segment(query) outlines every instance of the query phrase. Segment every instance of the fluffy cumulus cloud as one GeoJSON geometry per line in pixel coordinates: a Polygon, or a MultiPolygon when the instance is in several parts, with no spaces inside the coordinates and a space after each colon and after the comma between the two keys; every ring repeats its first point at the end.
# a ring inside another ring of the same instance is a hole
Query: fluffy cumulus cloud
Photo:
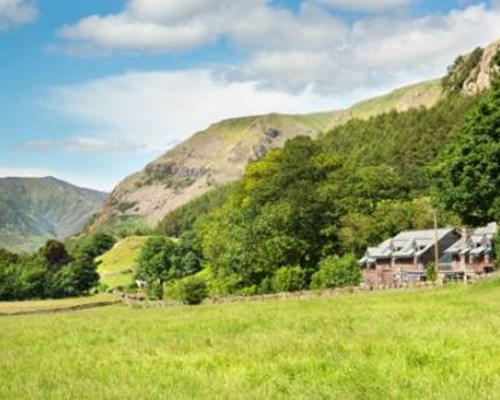
{"type": "Polygon", "coordinates": [[[304,47],[315,48],[337,44],[343,35],[345,28],[339,21],[328,14],[326,10],[308,2],[304,3],[300,14],[296,15],[287,10],[269,7],[267,0],[186,0],[180,3],[176,0],[130,0],[123,12],[104,16],[94,15],[86,17],[75,24],[62,27],[59,31],[59,36],[82,45],[92,45],[103,51],[118,50],[136,52],[146,51],[155,52],[168,52],[192,49],[215,42],[222,37],[226,37],[240,45],[255,47],[304,47]]]}
{"type": "Polygon", "coordinates": [[[124,151],[138,150],[160,152],[196,132],[221,119],[240,116],[273,112],[295,113],[325,109],[334,106],[329,100],[306,90],[293,94],[281,91],[260,89],[256,81],[226,81],[217,77],[214,71],[203,69],[193,70],[166,72],[133,72],[118,76],[96,80],[77,85],[57,88],[53,89],[44,101],[49,107],[74,121],[79,121],[85,132],[85,141],[72,139],[56,142],[43,140],[26,144],[24,148],[39,149],[51,149],[58,146],[75,151],[106,151],[108,145],[110,150],[124,151]]]}
{"type": "Polygon", "coordinates": [[[348,37],[342,46],[325,47],[319,51],[299,50],[261,50],[253,54],[248,64],[233,71],[236,79],[259,79],[271,85],[283,88],[300,88],[311,84],[320,92],[335,93],[341,96],[357,87],[374,88],[391,86],[395,87],[406,83],[440,76],[457,55],[471,50],[478,45],[487,44],[500,36],[500,11],[488,8],[484,5],[474,5],[462,10],[454,10],[445,15],[437,15],[418,18],[406,18],[398,20],[381,16],[355,22],[350,29],[348,37]]]}
{"type": "Polygon", "coordinates": [[[228,80],[257,82],[262,86],[276,90],[301,91],[310,86],[319,93],[334,93],[339,99],[353,92],[353,88],[364,87],[366,91],[378,90],[441,75],[457,54],[466,52],[478,45],[487,43],[500,35],[500,10],[496,5],[476,4],[462,7],[442,14],[414,17],[407,13],[377,13],[384,10],[405,8],[413,0],[302,0],[298,13],[274,6],[268,0],[186,0],[180,3],[175,0],[130,0],[120,13],[102,16],[96,15],[87,17],[74,24],[63,27],[58,33],[71,44],[95,48],[104,51],[151,52],[167,52],[196,49],[224,37],[240,51],[246,62],[237,66],[228,66],[220,71],[228,80]],[[378,11],[348,23],[336,17],[336,9],[378,11]]]}
{"type": "Polygon", "coordinates": [[[0,30],[4,30],[13,26],[28,23],[34,21],[37,17],[37,10],[33,2],[22,0],[0,0],[0,30]]]}

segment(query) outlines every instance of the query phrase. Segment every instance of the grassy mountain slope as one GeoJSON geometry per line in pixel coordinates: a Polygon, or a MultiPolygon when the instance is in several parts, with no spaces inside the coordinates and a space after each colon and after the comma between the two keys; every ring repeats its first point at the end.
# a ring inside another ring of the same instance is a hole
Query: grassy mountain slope
{"type": "Polygon", "coordinates": [[[129,228],[141,220],[152,227],[169,212],[183,205],[214,187],[240,179],[248,161],[261,157],[269,148],[280,147],[289,139],[300,135],[315,136],[355,118],[365,119],[395,109],[400,111],[422,106],[433,106],[442,96],[440,82],[435,80],[399,89],[387,95],[360,103],[347,110],[301,115],[285,115],[273,114],[232,119],[219,122],[200,132],[151,163],[142,171],[127,178],[116,187],[108,201],[88,227],[89,232],[111,226],[129,228]]]}
{"type": "Polygon", "coordinates": [[[97,260],[99,263],[98,271],[101,277],[101,282],[107,285],[111,288],[115,288],[119,286],[129,286],[133,281],[133,277],[136,267],[136,260],[143,245],[147,241],[148,237],[134,236],[130,236],[116,243],[112,249],[101,256],[97,260]]]}
{"type": "Polygon", "coordinates": [[[35,250],[46,240],[50,238],[64,239],[81,230],[104,201],[107,195],[101,192],[80,188],[48,176],[47,178],[6,178],[0,179],[0,247],[16,250],[35,250]]]}

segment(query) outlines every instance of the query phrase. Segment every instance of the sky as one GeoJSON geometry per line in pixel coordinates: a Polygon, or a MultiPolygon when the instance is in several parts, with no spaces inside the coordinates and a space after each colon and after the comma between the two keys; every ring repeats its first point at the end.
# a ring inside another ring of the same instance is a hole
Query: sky
{"type": "Polygon", "coordinates": [[[384,93],[400,86],[442,76],[455,57],[500,38],[500,0],[480,1],[466,0],[72,0],[0,0],[0,176],[54,176],[82,186],[110,191],[122,179],[191,135],[224,118],[273,112],[304,113],[344,108],[360,100],[384,93]]]}

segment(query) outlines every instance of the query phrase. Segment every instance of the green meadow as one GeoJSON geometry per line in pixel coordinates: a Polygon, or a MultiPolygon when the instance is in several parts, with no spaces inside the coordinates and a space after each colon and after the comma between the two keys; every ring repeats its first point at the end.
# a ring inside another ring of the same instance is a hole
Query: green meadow
{"type": "Polygon", "coordinates": [[[121,286],[126,287],[133,283],[133,277],[136,266],[136,260],[143,245],[147,241],[148,237],[134,236],[130,236],[116,243],[114,247],[103,255],[97,258],[98,265],[98,271],[101,276],[101,281],[111,289],[121,286]]]}
{"type": "Polygon", "coordinates": [[[316,399],[497,399],[500,392],[500,280],[492,280],[468,287],[453,286],[437,289],[368,293],[309,299],[272,300],[187,307],[144,309],[116,306],[61,314],[0,317],[0,399],[13,399],[316,399]]]}

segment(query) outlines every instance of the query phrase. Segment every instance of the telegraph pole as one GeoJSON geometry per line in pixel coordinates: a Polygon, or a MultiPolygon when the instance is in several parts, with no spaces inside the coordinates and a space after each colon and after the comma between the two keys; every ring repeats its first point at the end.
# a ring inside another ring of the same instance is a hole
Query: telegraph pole
{"type": "Polygon", "coordinates": [[[467,273],[467,251],[466,253],[467,247],[467,228],[464,226],[462,229],[462,247],[461,251],[462,253],[460,257],[461,257],[461,261],[463,270],[463,278],[464,284],[468,284],[467,273]]]}
{"type": "Polygon", "coordinates": [[[434,226],[435,246],[435,272],[436,280],[439,276],[439,244],[438,225],[437,210],[435,209],[433,210],[434,222],[434,226]]]}

